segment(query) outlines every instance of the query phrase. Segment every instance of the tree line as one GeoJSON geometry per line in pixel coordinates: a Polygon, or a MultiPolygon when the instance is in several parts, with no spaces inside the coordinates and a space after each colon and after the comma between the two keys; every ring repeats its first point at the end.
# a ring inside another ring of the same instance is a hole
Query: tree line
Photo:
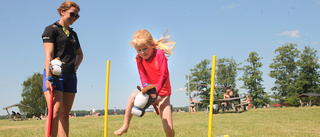
{"type": "MultiPolygon", "coordinates": [[[[216,61],[215,84],[215,96],[214,94],[215,99],[222,99],[225,92],[225,87],[229,86],[233,87],[234,94],[237,96],[244,96],[248,94],[250,95],[252,105],[257,107],[266,105],[270,103],[272,99],[280,103],[289,103],[292,105],[300,105],[299,100],[297,96],[303,93],[320,93],[320,85],[319,58],[315,49],[305,46],[303,51],[298,51],[297,44],[287,43],[275,50],[275,56],[272,63],[268,66],[272,71],[267,72],[269,77],[276,79],[273,86],[270,90],[273,92],[267,92],[263,84],[264,81],[262,77],[263,73],[261,69],[263,65],[261,61],[262,57],[259,56],[257,52],[254,51],[250,52],[248,58],[242,62],[238,62],[233,58],[220,58],[216,61]],[[234,87],[238,87],[245,89],[246,93],[243,95],[239,95],[239,90],[234,87]],[[243,85],[236,85],[236,80],[243,81],[243,85]],[[241,76],[238,76],[239,72],[243,72],[241,76]]],[[[190,80],[186,84],[188,96],[193,91],[199,91],[199,94],[195,94],[201,101],[200,108],[205,108],[209,105],[210,91],[210,86],[208,86],[211,82],[211,60],[205,59],[190,69],[190,76],[186,74],[186,79],[190,80]]]]}
{"type": "MultiPolygon", "coordinates": [[[[269,67],[272,71],[268,72],[270,77],[275,79],[274,86],[270,89],[273,93],[267,92],[263,84],[264,81],[262,77],[263,73],[260,69],[263,65],[261,61],[262,57],[259,57],[258,53],[252,51],[244,62],[238,62],[233,58],[219,58],[216,64],[215,85],[215,99],[222,98],[225,91],[224,87],[228,86],[237,87],[236,82],[238,80],[243,81],[242,89],[245,89],[246,93],[250,95],[253,106],[263,106],[270,103],[271,98],[281,103],[289,103],[292,105],[299,105],[299,100],[295,97],[302,93],[320,93],[320,85],[319,58],[317,55],[317,51],[306,45],[301,53],[297,48],[297,44],[288,43],[274,50],[276,55],[269,67]],[[238,77],[239,72],[243,72],[241,76],[238,77]]],[[[23,89],[21,95],[22,99],[19,104],[31,106],[28,110],[28,117],[39,116],[42,114],[47,114],[47,108],[42,88],[42,74],[38,73],[34,73],[31,77],[29,77],[22,83],[23,89]]],[[[211,82],[211,60],[205,59],[190,69],[191,73],[190,78],[190,87],[188,87],[188,83],[186,83],[187,91],[200,91],[197,95],[201,100],[200,107],[204,108],[208,107],[210,94],[210,86],[208,86],[211,82]]],[[[71,115],[76,112],[78,116],[87,115],[91,113],[88,111],[80,111],[71,111],[71,115]]],[[[239,94],[239,89],[233,88],[234,94],[237,96],[245,96],[239,94]]],[[[19,107],[19,109],[22,113],[26,112],[26,108],[19,107]]],[[[113,110],[108,110],[108,114],[113,114],[113,110]]],[[[97,113],[105,114],[104,110],[102,110],[97,113]]],[[[122,110],[117,110],[118,114],[122,113],[122,110]]],[[[188,75],[186,77],[188,80],[188,75]]]]}

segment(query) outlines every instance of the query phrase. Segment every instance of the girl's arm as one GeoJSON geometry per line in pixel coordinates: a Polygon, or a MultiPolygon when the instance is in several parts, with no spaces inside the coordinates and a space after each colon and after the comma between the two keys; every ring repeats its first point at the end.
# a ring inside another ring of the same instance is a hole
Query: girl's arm
{"type": "Polygon", "coordinates": [[[157,53],[157,56],[156,56],[159,62],[160,71],[161,75],[159,80],[156,86],[157,93],[159,93],[163,86],[169,75],[168,67],[167,62],[167,58],[165,56],[163,51],[161,50],[160,49],[157,53]]]}
{"type": "Polygon", "coordinates": [[[146,87],[145,83],[149,83],[147,77],[146,76],[146,72],[141,63],[141,60],[138,59],[141,58],[137,55],[136,59],[137,65],[138,70],[142,86],[145,87],[146,87]]]}

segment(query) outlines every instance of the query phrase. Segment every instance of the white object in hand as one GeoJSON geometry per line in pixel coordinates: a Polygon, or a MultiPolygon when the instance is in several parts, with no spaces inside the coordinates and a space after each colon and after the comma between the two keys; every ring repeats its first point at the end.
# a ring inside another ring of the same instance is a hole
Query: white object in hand
{"type": "Polygon", "coordinates": [[[142,94],[142,92],[139,92],[136,96],[134,102],[134,107],[133,107],[131,112],[132,114],[137,116],[139,117],[143,116],[144,112],[144,108],[147,104],[149,99],[149,95],[147,94],[142,94]]]}
{"type": "Polygon", "coordinates": [[[60,76],[62,72],[62,67],[61,69],[62,62],[60,60],[56,59],[55,59],[51,61],[52,69],[52,74],[58,76],[60,76]]]}

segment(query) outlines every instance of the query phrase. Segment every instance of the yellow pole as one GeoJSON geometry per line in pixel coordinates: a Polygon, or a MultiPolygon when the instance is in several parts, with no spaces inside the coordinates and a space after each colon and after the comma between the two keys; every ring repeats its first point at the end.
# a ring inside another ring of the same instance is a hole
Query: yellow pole
{"type": "Polygon", "coordinates": [[[107,127],[108,123],[107,125],[108,121],[108,101],[109,85],[109,81],[110,65],[110,60],[107,60],[107,65],[106,80],[106,88],[105,103],[105,113],[104,128],[104,137],[107,137],[107,127]]]}
{"type": "Polygon", "coordinates": [[[215,76],[215,72],[216,60],[216,56],[213,56],[212,61],[212,66],[211,79],[211,83],[210,98],[210,105],[209,118],[208,133],[208,137],[212,137],[212,128],[213,114],[213,110],[214,94],[214,90],[215,76]]]}

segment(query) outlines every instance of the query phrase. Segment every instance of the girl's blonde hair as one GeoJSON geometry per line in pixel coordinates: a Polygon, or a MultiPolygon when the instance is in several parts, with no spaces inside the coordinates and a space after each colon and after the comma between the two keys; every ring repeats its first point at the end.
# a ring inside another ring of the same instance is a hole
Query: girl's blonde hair
{"type": "Polygon", "coordinates": [[[159,40],[154,39],[149,31],[145,30],[146,29],[143,29],[136,31],[133,36],[133,40],[129,42],[129,45],[133,47],[133,48],[138,47],[144,45],[148,46],[150,47],[155,46],[156,49],[162,49],[168,58],[173,53],[172,51],[175,46],[176,43],[174,41],[170,40],[169,40],[172,36],[170,35],[164,38],[165,35],[167,31],[167,29],[159,40]]]}
{"type": "Polygon", "coordinates": [[[57,9],[59,13],[60,17],[61,16],[61,12],[59,11],[64,11],[68,10],[72,7],[75,7],[79,12],[80,10],[80,8],[78,4],[72,1],[65,1],[65,3],[64,1],[58,9],[57,9]]]}

